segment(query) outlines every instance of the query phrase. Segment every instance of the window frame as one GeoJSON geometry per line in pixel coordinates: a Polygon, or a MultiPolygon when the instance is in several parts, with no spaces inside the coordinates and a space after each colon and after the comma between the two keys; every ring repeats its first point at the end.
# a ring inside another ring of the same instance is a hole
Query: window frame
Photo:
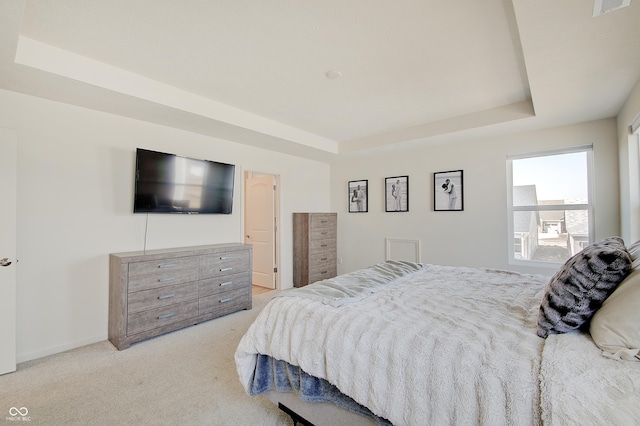
{"type": "Polygon", "coordinates": [[[515,252],[514,213],[518,211],[531,211],[586,210],[588,218],[589,245],[594,242],[595,230],[595,199],[594,195],[595,181],[594,175],[593,144],[579,146],[548,150],[519,154],[507,155],[507,188],[508,242],[508,263],[511,265],[527,266],[545,268],[556,268],[563,263],[556,262],[522,259],[516,259],[515,252]],[[587,192],[588,200],[586,204],[541,205],[529,206],[513,206],[513,161],[522,159],[561,155],[575,153],[586,152],[587,160],[587,182],[588,188],[587,192]]]}

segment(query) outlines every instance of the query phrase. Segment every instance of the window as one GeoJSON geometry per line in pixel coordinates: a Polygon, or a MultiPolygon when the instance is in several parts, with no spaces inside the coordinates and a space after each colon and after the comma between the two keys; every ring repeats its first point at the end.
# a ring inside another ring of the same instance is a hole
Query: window
{"type": "Polygon", "coordinates": [[[509,157],[507,163],[509,186],[508,202],[509,218],[509,241],[510,263],[540,264],[561,263],[590,243],[593,237],[593,207],[590,194],[591,180],[592,146],[564,150],[509,157]]]}

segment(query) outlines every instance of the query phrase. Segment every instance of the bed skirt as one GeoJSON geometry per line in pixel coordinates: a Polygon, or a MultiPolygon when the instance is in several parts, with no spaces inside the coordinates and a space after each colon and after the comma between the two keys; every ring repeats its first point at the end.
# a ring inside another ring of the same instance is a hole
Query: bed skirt
{"type": "Polygon", "coordinates": [[[265,355],[258,355],[255,372],[250,391],[250,396],[259,395],[272,390],[282,393],[295,393],[304,402],[326,402],[371,419],[380,426],[388,426],[392,424],[386,420],[373,414],[370,410],[356,402],[351,398],[343,394],[334,386],[327,381],[307,374],[301,368],[265,355]]]}

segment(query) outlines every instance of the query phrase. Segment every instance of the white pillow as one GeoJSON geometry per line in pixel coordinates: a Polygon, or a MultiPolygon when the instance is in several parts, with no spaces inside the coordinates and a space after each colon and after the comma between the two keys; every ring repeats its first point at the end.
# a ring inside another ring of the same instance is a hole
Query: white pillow
{"type": "Polygon", "coordinates": [[[639,269],[640,267],[640,241],[638,241],[627,247],[628,252],[629,252],[632,262],[632,269],[639,269]]]}
{"type": "Polygon", "coordinates": [[[600,309],[595,312],[590,324],[590,332],[594,341],[603,352],[604,356],[618,359],[640,361],[640,269],[635,269],[623,280],[617,288],[603,303],[600,309]]]}

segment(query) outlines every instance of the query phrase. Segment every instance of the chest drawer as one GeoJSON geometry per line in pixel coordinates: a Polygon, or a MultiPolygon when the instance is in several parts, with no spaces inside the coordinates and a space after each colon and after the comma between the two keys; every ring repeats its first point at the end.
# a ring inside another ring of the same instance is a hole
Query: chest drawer
{"type": "Polygon", "coordinates": [[[334,260],[321,265],[310,268],[309,277],[309,283],[311,283],[322,280],[335,277],[337,274],[337,269],[336,264],[334,260]]]}
{"type": "Polygon", "coordinates": [[[336,228],[318,228],[310,230],[310,238],[313,242],[313,240],[325,240],[327,239],[332,240],[336,239],[337,232],[336,228]]]}
{"type": "Polygon", "coordinates": [[[336,253],[333,251],[327,251],[329,252],[324,252],[310,255],[309,260],[309,268],[314,269],[320,267],[324,265],[336,265],[336,253]]]}
{"type": "Polygon", "coordinates": [[[319,213],[311,215],[310,220],[310,228],[311,232],[312,232],[320,228],[336,228],[337,222],[337,218],[335,214],[325,214],[319,213]]]}
{"type": "Polygon", "coordinates": [[[128,312],[133,313],[156,308],[162,307],[192,299],[198,298],[198,282],[192,282],[187,284],[181,284],[151,289],[128,294],[128,312]]]}
{"type": "Polygon", "coordinates": [[[188,319],[197,317],[198,299],[174,304],[168,306],[145,311],[136,313],[132,313],[128,314],[127,329],[127,334],[135,334],[150,330],[188,319]]]}
{"type": "Polygon", "coordinates": [[[310,241],[309,246],[309,256],[313,256],[319,253],[328,252],[336,252],[336,239],[329,239],[327,240],[314,240],[310,241]]]}
{"type": "Polygon", "coordinates": [[[219,277],[210,278],[199,282],[199,288],[198,293],[199,297],[221,294],[221,293],[239,288],[251,288],[251,273],[243,273],[238,274],[226,275],[219,277]]]}
{"type": "Polygon", "coordinates": [[[224,275],[230,275],[249,271],[251,267],[249,260],[250,260],[250,253],[246,250],[240,251],[232,251],[222,254],[210,255],[202,256],[201,259],[199,268],[200,278],[203,279],[224,275]]]}

